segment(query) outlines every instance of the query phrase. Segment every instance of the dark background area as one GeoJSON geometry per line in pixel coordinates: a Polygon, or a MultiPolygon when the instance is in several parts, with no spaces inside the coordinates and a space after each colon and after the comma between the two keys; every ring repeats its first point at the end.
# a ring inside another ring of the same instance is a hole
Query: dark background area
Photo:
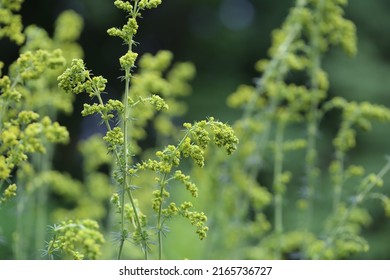
{"type": "MultiPolygon", "coordinates": [[[[270,42],[270,32],[281,25],[290,8],[296,1],[242,0],[163,0],[163,4],[157,9],[144,12],[136,39],[140,44],[135,50],[141,54],[165,49],[173,51],[176,61],[192,61],[197,69],[197,75],[193,83],[193,94],[188,99],[188,112],[185,117],[186,121],[204,118],[211,115],[223,121],[232,123],[241,113],[226,107],[226,97],[236,89],[239,84],[251,84],[256,75],[253,65],[258,59],[266,57],[270,42]]],[[[331,50],[324,59],[324,66],[329,74],[331,87],[329,94],[341,96],[349,100],[366,101],[390,106],[390,0],[369,1],[363,0],[353,0],[346,9],[346,16],[355,22],[358,32],[358,56],[349,59],[340,50],[331,50]]],[[[72,9],[84,16],[85,26],[80,41],[85,53],[85,61],[89,69],[93,69],[93,74],[105,76],[109,81],[108,93],[120,96],[123,86],[118,78],[121,74],[118,58],[126,51],[120,39],[108,36],[106,30],[111,27],[121,27],[125,21],[123,12],[118,10],[110,0],[25,0],[22,11],[24,25],[35,24],[43,27],[50,33],[53,29],[53,24],[58,14],[67,9],[72,9]]],[[[351,154],[348,160],[363,164],[369,172],[377,172],[385,162],[384,155],[389,152],[389,125],[377,124],[371,133],[359,133],[358,146],[351,154]]],[[[390,229],[389,222],[379,208],[375,213],[377,223],[370,231],[370,243],[374,251],[380,253],[370,258],[390,258],[389,248],[383,247],[383,242],[387,242],[390,229]]],[[[82,136],[82,119],[79,113],[87,97],[79,97],[75,105],[75,112],[72,117],[61,117],[60,122],[68,127],[75,142],[82,136]]],[[[0,60],[13,61],[17,56],[17,47],[3,39],[0,46],[0,60]]],[[[323,127],[323,135],[320,141],[328,141],[337,128],[338,118],[325,120],[323,127]]]]}

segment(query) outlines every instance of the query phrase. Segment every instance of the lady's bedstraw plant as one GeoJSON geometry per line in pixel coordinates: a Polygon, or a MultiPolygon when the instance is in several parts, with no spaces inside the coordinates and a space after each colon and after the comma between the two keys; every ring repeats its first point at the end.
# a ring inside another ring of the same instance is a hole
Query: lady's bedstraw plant
{"type": "MultiPolygon", "coordinates": [[[[82,27],[82,19],[74,11],[66,11],[60,14],[56,21],[52,39],[41,27],[30,25],[23,29],[20,15],[15,14],[20,10],[23,1],[0,1],[0,37],[7,37],[20,46],[20,57],[8,67],[8,75],[3,75],[2,71],[4,64],[0,62],[0,164],[0,205],[2,206],[16,196],[15,211],[15,229],[7,242],[12,250],[14,258],[19,259],[40,258],[40,251],[43,247],[47,231],[47,224],[58,221],[65,218],[58,213],[65,213],[60,207],[51,211],[52,215],[48,215],[48,197],[50,192],[62,197],[78,197],[78,204],[86,206],[88,200],[85,196],[80,204],[81,187],[67,175],[53,169],[52,163],[56,143],[67,143],[69,139],[68,130],[55,121],[59,112],[71,113],[73,97],[65,94],[58,89],[57,76],[64,71],[67,60],[71,57],[82,57],[82,50],[75,41],[79,37],[82,27]]],[[[102,239],[93,237],[98,234],[96,226],[90,228],[89,234],[78,234],[79,243],[87,242],[88,237],[95,242],[94,250],[97,251],[102,239]]],[[[88,253],[91,247],[85,246],[77,250],[78,255],[84,254],[88,257],[96,257],[88,253]]],[[[50,249],[70,253],[64,245],[51,244],[50,249]]],[[[86,228],[87,220],[80,220],[72,223],[81,224],[86,228]]],[[[98,193],[99,185],[95,181],[94,194],[98,193]]],[[[80,216],[80,206],[77,215],[70,215],[68,211],[65,216],[80,216]]],[[[92,209],[98,209],[95,200],[92,209]]],[[[101,175],[98,181],[103,183],[101,175]]],[[[58,231],[57,236],[64,231],[58,231]]],[[[62,223],[71,223],[70,220],[62,223]]],[[[90,176],[88,182],[94,177],[90,176]]]]}
{"type": "Polygon", "coordinates": [[[229,155],[235,150],[238,140],[230,126],[217,121],[212,118],[192,124],[184,124],[185,132],[177,145],[168,145],[165,149],[156,152],[156,159],[143,160],[137,163],[134,158],[135,154],[139,152],[135,142],[140,138],[138,131],[142,132],[147,120],[151,118],[154,113],[142,114],[142,111],[150,112],[150,105],[157,111],[168,110],[168,105],[162,97],[172,94],[180,94],[179,88],[183,89],[185,93],[187,87],[185,81],[193,76],[193,67],[183,64],[177,66],[168,74],[167,79],[162,79],[161,74],[170,65],[171,57],[170,52],[161,52],[154,57],[148,55],[142,59],[140,65],[143,70],[137,75],[133,74],[138,54],[132,50],[135,44],[134,37],[138,29],[138,19],[141,15],[141,11],[154,8],[161,4],[161,0],[135,0],[133,1],[115,1],[114,5],[128,14],[128,21],[121,29],[112,28],[107,31],[109,35],[120,37],[128,47],[127,52],[118,60],[124,73],[123,80],[125,85],[123,101],[111,99],[104,103],[102,96],[106,87],[107,80],[101,76],[93,76],[81,59],[73,60],[71,66],[58,78],[59,86],[67,92],[77,94],[85,92],[98,101],[92,105],[84,104],[83,116],[99,114],[107,129],[107,133],[103,138],[107,143],[116,163],[114,174],[115,181],[120,188],[112,197],[112,202],[118,211],[120,229],[118,235],[119,244],[118,259],[122,258],[124,245],[126,240],[135,244],[141,248],[145,259],[149,259],[149,253],[156,234],[158,249],[158,258],[163,259],[163,238],[167,231],[166,221],[175,216],[180,215],[186,218],[194,226],[200,239],[205,238],[208,230],[206,223],[207,218],[204,213],[191,210],[193,203],[186,201],[178,204],[170,200],[170,187],[173,181],[177,181],[183,184],[193,197],[197,197],[198,189],[188,176],[178,168],[183,158],[191,158],[197,166],[204,167],[204,152],[210,142],[214,142],[217,146],[223,147],[229,155]],[[149,210],[135,198],[136,190],[140,187],[132,183],[147,170],[152,171],[156,174],[155,179],[156,188],[152,193],[152,208],[155,213],[156,219],[149,219],[145,213],[149,210]],[[114,121],[118,117],[121,121],[121,125],[116,126],[114,121]]]}
{"type": "MultiPolygon", "coordinates": [[[[215,214],[213,226],[220,228],[233,219],[232,227],[226,228],[225,240],[210,240],[212,246],[227,248],[243,248],[237,252],[237,258],[287,258],[291,257],[308,258],[341,258],[367,250],[369,244],[360,236],[362,227],[368,225],[371,219],[366,209],[361,206],[369,198],[380,198],[388,214],[388,197],[375,191],[375,186],[380,186],[384,175],[389,169],[389,161],[378,174],[371,174],[364,178],[363,166],[347,165],[346,155],[356,144],[357,128],[370,129],[372,121],[390,122],[390,110],[382,106],[368,103],[349,102],[339,97],[328,100],[327,93],[329,86],[328,76],[321,64],[324,53],[332,46],[340,46],[350,57],[356,53],[356,35],[354,23],[343,17],[343,6],[348,2],[344,0],[297,0],[282,27],[272,33],[273,42],[269,52],[270,58],[256,62],[256,68],[261,74],[254,86],[242,85],[228,99],[229,106],[243,109],[242,117],[234,125],[242,144],[232,160],[227,165],[214,154],[210,164],[215,171],[199,177],[204,178],[203,184],[213,184],[222,177],[225,182],[225,201],[217,205],[216,213],[223,212],[227,215],[215,214]],[[319,193],[326,195],[322,188],[330,189],[324,183],[318,164],[318,139],[320,122],[334,108],[342,111],[340,128],[333,142],[336,157],[329,167],[333,197],[333,209],[322,231],[314,230],[313,220],[319,193]],[[298,184],[297,209],[302,221],[291,229],[287,229],[285,216],[286,194],[294,195],[292,184],[298,184]],[[294,172],[287,170],[286,162],[290,151],[306,150],[302,164],[305,177],[303,186],[292,177],[295,172],[299,173],[298,166],[292,166],[294,172]],[[269,188],[263,186],[262,174],[266,174],[267,166],[271,166],[272,179],[269,188]],[[360,178],[361,182],[352,197],[352,203],[348,203],[351,192],[346,186],[356,183],[350,178],[360,178]],[[302,131],[303,127],[307,133],[302,137],[290,139],[291,131],[302,131]],[[272,202],[273,223],[269,222],[264,214],[272,202]],[[241,211],[230,212],[222,207],[240,204],[241,211]],[[259,246],[252,246],[257,239],[259,246]]],[[[219,193],[210,191],[210,200],[215,200],[219,193]]]]}
{"type": "Polygon", "coordinates": [[[23,86],[30,81],[37,80],[44,74],[46,70],[58,68],[65,63],[60,50],[48,51],[38,50],[24,53],[10,66],[10,71],[9,75],[3,75],[1,71],[4,65],[1,61],[0,64],[0,105],[1,109],[0,114],[0,138],[1,144],[0,153],[0,185],[2,193],[1,203],[5,202],[10,198],[15,195],[16,190],[16,186],[12,181],[12,173],[20,164],[28,159],[28,154],[33,153],[44,153],[46,150],[44,143],[46,141],[54,143],[64,143],[68,141],[68,133],[66,129],[55,122],[53,123],[49,117],[40,117],[40,115],[30,110],[23,110],[20,105],[24,90],[23,86]]]}
{"type": "Polygon", "coordinates": [[[159,51],[156,55],[146,54],[138,59],[134,39],[142,12],[160,6],[161,0],[114,1],[115,6],[127,13],[127,23],[121,28],[108,29],[109,35],[121,38],[127,47],[125,54],[118,60],[123,71],[124,95],[120,100],[106,98],[106,78],[93,75],[82,59],[82,50],[76,43],[83,23],[75,12],[66,11],[57,19],[52,38],[44,30],[34,25],[24,28],[18,14],[22,0],[0,0],[0,38],[5,37],[21,46],[19,58],[7,68],[0,61],[0,211],[16,197],[15,230],[12,235],[12,253],[19,259],[35,258],[45,236],[46,225],[50,222],[51,240],[47,242],[43,255],[50,258],[96,259],[100,256],[105,233],[100,232],[99,223],[109,230],[116,225],[118,248],[106,248],[104,257],[131,258],[164,258],[164,236],[168,233],[168,220],[181,216],[191,224],[200,239],[205,239],[210,228],[217,233],[206,240],[207,258],[301,258],[324,259],[347,258],[353,254],[368,251],[369,245],[361,232],[372,220],[366,201],[380,200],[386,215],[390,216],[390,198],[385,194],[383,177],[390,171],[390,157],[378,173],[367,173],[363,166],[351,163],[348,155],[357,144],[357,135],[362,130],[369,130],[374,121],[390,122],[390,109],[366,102],[348,101],[341,97],[328,97],[329,79],[322,65],[323,57],[331,47],[340,47],[351,57],[357,52],[355,25],[343,16],[347,0],[297,0],[281,28],[273,32],[269,58],[255,63],[260,76],[253,85],[241,85],[228,99],[228,105],[242,110],[242,117],[235,122],[234,128],[241,140],[240,148],[228,162],[225,157],[236,149],[238,140],[231,127],[212,118],[177,127],[173,125],[172,118],[183,114],[185,108],[179,100],[189,92],[189,82],[195,74],[195,68],[189,63],[172,63],[173,57],[169,51],[159,51]],[[95,103],[84,105],[82,116],[99,115],[107,131],[104,136],[95,136],[79,144],[83,160],[81,182],[52,168],[55,144],[69,141],[68,130],[55,121],[59,112],[71,113],[74,94],[87,93],[95,103]],[[319,143],[320,128],[325,117],[335,112],[340,121],[338,130],[328,146],[319,143]],[[153,152],[142,150],[139,142],[145,138],[150,124],[155,127],[157,147],[153,152]],[[63,205],[49,206],[51,215],[47,215],[50,193],[65,200],[63,205]],[[177,195],[175,189],[181,187],[188,191],[189,200],[177,195]],[[329,163],[321,157],[323,147],[332,157],[329,163]],[[192,201],[195,197],[200,208],[211,215],[195,210],[192,201]],[[207,149],[212,142],[222,150],[207,149]],[[101,169],[112,169],[111,179],[101,169]],[[137,245],[141,250],[127,250],[127,246],[137,245]],[[197,185],[202,185],[202,195],[198,197],[197,185]],[[111,218],[110,209],[117,212],[118,216],[111,218]],[[114,195],[112,183],[119,189],[114,195]],[[184,172],[183,165],[193,167],[184,172]],[[296,165],[296,158],[304,159],[296,165]],[[112,208],[106,207],[110,199],[112,208]]]}
{"type": "MultiPolygon", "coordinates": [[[[26,41],[20,50],[21,53],[25,53],[45,50],[50,51],[60,50],[64,61],[63,65],[53,70],[47,71],[38,79],[25,82],[23,86],[23,100],[21,104],[24,108],[32,110],[53,120],[57,120],[57,115],[62,113],[69,114],[73,111],[73,97],[66,94],[58,88],[57,81],[58,75],[63,72],[66,67],[66,62],[70,61],[70,57],[82,57],[82,50],[76,42],[81,32],[83,23],[81,17],[73,11],[64,11],[58,17],[55,22],[53,35],[51,38],[44,29],[34,25],[27,26],[24,30],[26,41]]],[[[17,226],[14,235],[15,240],[21,240],[15,242],[14,251],[15,255],[19,260],[31,257],[37,258],[40,250],[44,245],[47,233],[46,226],[54,215],[48,215],[48,200],[50,193],[57,192],[55,187],[64,175],[59,172],[54,172],[52,164],[56,146],[48,142],[44,144],[46,152],[40,155],[32,155],[31,160],[19,169],[17,175],[17,184],[24,185],[23,198],[18,200],[17,205],[18,211],[17,226]],[[36,226],[34,231],[28,221],[33,221],[36,226]],[[26,213],[35,213],[32,215],[26,215],[26,213]]],[[[55,209],[52,213],[58,212],[55,209]]]]}
{"type": "Polygon", "coordinates": [[[13,0],[9,1],[5,0],[1,0],[0,3],[0,38],[8,37],[11,40],[20,46],[24,41],[25,37],[22,31],[23,27],[22,21],[20,15],[16,14],[21,8],[21,6],[24,0],[13,0]]]}

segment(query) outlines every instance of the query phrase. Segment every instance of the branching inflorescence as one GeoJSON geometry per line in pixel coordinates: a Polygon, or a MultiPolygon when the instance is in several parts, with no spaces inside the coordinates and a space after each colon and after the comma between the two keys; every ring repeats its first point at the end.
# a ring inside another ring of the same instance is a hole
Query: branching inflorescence
{"type": "Polygon", "coordinates": [[[194,183],[179,168],[182,158],[190,158],[200,167],[204,167],[204,152],[211,141],[219,147],[223,147],[229,155],[235,150],[238,140],[230,126],[210,118],[208,120],[184,125],[185,133],[177,145],[168,145],[165,149],[156,152],[156,159],[150,159],[137,163],[133,157],[140,149],[137,145],[137,140],[144,136],[144,127],[148,120],[152,118],[156,111],[167,111],[171,104],[178,105],[170,96],[185,95],[188,90],[187,81],[194,75],[194,68],[189,64],[183,63],[175,65],[164,79],[163,74],[169,66],[173,57],[168,51],[161,51],[154,57],[148,54],[140,60],[140,74],[133,74],[138,54],[133,51],[134,44],[134,36],[139,28],[137,20],[141,15],[141,11],[154,8],[161,4],[160,0],[137,1],[114,1],[115,5],[128,14],[128,22],[121,28],[112,28],[107,31],[109,35],[121,38],[128,47],[127,52],[118,60],[124,73],[123,80],[125,84],[123,101],[111,99],[104,103],[102,96],[106,87],[107,80],[101,76],[93,76],[81,59],[73,60],[69,68],[58,78],[59,86],[67,92],[77,94],[85,92],[91,97],[97,99],[97,103],[84,105],[83,116],[99,114],[107,129],[107,133],[103,138],[106,142],[116,161],[116,169],[114,173],[114,178],[120,189],[112,198],[112,202],[115,206],[120,217],[119,248],[118,258],[121,258],[124,243],[127,239],[143,248],[144,259],[147,259],[152,241],[153,232],[157,232],[158,258],[162,259],[163,249],[163,237],[166,232],[165,222],[174,216],[180,215],[188,219],[196,228],[196,232],[201,240],[206,237],[208,229],[206,222],[207,218],[204,213],[191,210],[193,204],[188,201],[183,202],[178,205],[174,202],[168,202],[169,196],[169,183],[174,180],[182,183],[194,198],[198,196],[198,190],[194,183]],[[156,216],[155,226],[150,229],[149,222],[141,208],[145,208],[134,196],[138,186],[134,186],[132,182],[135,177],[141,176],[142,170],[149,170],[156,173],[155,183],[158,187],[153,191],[152,206],[156,216]],[[120,118],[121,122],[120,127],[113,124],[112,120],[120,118]],[[167,96],[169,104],[164,100],[167,96]]]}

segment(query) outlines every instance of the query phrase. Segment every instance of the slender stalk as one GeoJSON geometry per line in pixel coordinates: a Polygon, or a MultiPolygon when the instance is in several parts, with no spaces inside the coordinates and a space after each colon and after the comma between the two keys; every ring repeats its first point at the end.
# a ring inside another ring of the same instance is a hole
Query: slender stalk
{"type": "MultiPolygon", "coordinates": [[[[48,207],[47,203],[48,197],[48,187],[45,183],[39,187],[39,189],[34,193],[35,209],[35,231],[34,254],[37,254],[38,254],[39,250],[44,247],[44,243],[46,234],[46,227],[48,219],[47,213],[48,207]]],[[[47,154],[43,155],[36,155],[35,160],[37,161],[34,165],[36,164],[38,173],[46,172],[51,169],[51,165],[53,152],[53,147],[50,143],[47,146],[47,154]]],[[[39,255],[33,257],[35,258],[39,255]]]]}
{"type": "MultiPolygon", "coordinates": [[[[130,79],[130,69],[125,69],[125,86],[124,109],[123,127],[124,139],[124,143],[123,147],[124,151],[123,150],[124,157],[123,178],[123,182],[121,194],[121,233],[122,233],[120,246],[120,250],[118,255],[118,259],[121,259],[122,248],[127,234],[125,233],[124,224],[125,224],[124,217],[125,194],[129,181],[128,171],[129,167],[129,135],[128,130],[129,126],[128,122],[129,112],[128,99],[129,95],[130,79]]],[[[131,206],[135,209],[134,205],[131,206]]]]}
{"type": "MultiPolygon", "coordinates": [[[[160,193],[161,201],[159,206],[157,219],[157,223],[156,227],[158,236],[158,257],[160,261],[162,259],[163,243],[163,225],[162,212],[164,199],[164,195],[163,194],[168,181],[169,172],[165,172],[161,175],[160,184],[160,193]]],[[[186,133],[179,143],[176,147],[174,153],[173,151],[173,155],[175,154],[177,150],[179,150],[181,146],[190,133],[191,130],[190,130],[186,132],[186,133]]],[[[172,159],[170,163],[171,165],[173,159],[172,159]]]]}
{"type": "MultiPolygon", "coordinates": [[[[333,212],[336,214],[339,208],[342,192],[344,181],[344,169],[345,169],[344,165],[346,152],[345,148],[337,147],[336,146],[335,159],[338,165],[337,168],[336,172],[333,176],[334,185],[333,192],[333,212]]],[[[345,135],[344,137],[345,132],[349,130],[350,129],[352,125],[352,121],[354,118],[354,116],[351,116],[351,118],[341,124],[340,132],[338,133],[342,134],[338,137],[342,140],[340,141],[345,141],[345,135]]],[[[357,113],[356,111],[355,114],[357,113]]]]}
{"type": "MultiPolygon", "coordinates": [[[[356,199],[353,203],[353,206],[357,206],[358,204],[362,202],[369,192],[375,187],[376,183],[374,182],[370,182],[369,180],[365,180],[365,183],[368,185],[362,189],[364,189],[364,191],[358,195],[356,199]]],[[[376,178],[381,179],[383,178],[385,174],[387,174],[390,170],[390,158],[389,158],[385,166],[377,173],[376,178]]]]}
{"type": "Polygon", "coordinates": [[[283,162],[283,145],[285,122],[282,120],[278,122],[276,133],[275,142],[275,156],[274,167],[273,188],[275,192],[275,203],[274,208],[275,214],[274,218],[275,232],[278,239],[278,243],[276,251],[276,258],[281,260],[282,254],[281,249],[283,229],[283,195],[285,191],[284,188],[284,183],[282,182],[283,162]]]}
{"type": "MultiPolygon", "coordinates": [[[[130,202],[131,205],[134,210],[135,219],[137,227],[137,228],[140,232],[142,235],[142,225],[139,219],[138,215],[138,211],[135,204],[134,198],[130,189],[128,188],[127,187],[126,192],[129,198],[130,202]]],[[[145,242],[143,244],[144,258],[146,261],[148,258],[148,249],[146,240],[142,240],[145,242]]]]}
{"type": "MultiPolygon", "coordinates": [[[[281,71],[281,64],[284,60],[292,44],[297,37],[300,33],[302,29],[302,22],[295,22],[288,31],[288,35],[284,41],[279,46],[269,65],[264,72],[262,76],[256,83],[256,93],[252,96],[251,101],[247,103],[243,114],[242,119],[246,119],[250,117],[254,113],[256,109],[256,101],[260,95],[262,95],[265,91],[265,86],[276,72],[278,72],[281,79],[286,73],[286,71],[281,71]]],[[[307,0],[298,0],[296,6],[298,8],[302,8],[307,4],[307,0]]]]}
{"type": "MultiPolygon", "coordinates": [[[[344,214],[341,218],[339,222],[337,227],[334,229],[327,242],[328,246],[334,242],[343,226],[350,216],[352,212],[357,206],[363,202],[366,197],[372,190],[376,185],[376,182],[371,181],[366,178],[367,179],[363,180],[362,185],[363,191],[357,195],[356,199],[354,199],[347,211],[344,214]]],[[[376,178],[381,179],[390,171],[390,160],[389,158],[387,162],[380,171],[376,174],[376,178]]]]}
{"type": "MultiPolygon", "coordinates": [[[[319,104],[319,96],[313,96],[311,103],[310,110],[307,117],[307,144],[305,160],[305,172],[307,180],[307,207],[305,212],[304,227],[304,232],[309,233],[311,229],[314,209],[314,202],[317,180],[317,143],[316,138],[318,133],[320,113],[318,108],[319,104]]],[[[313,26],[311,27],[310,42],[310,60],[313,62],[309,71],[312,93],[317,94],[320,89],[317,73],[321,70],[320,34],[319,25],[322,21],[322,12],[324,1],[322,0],[318,4],[317,9],[315,10],[313,26]]],[[[305,252],[309,244],[305,243],[305,252]]]]}
{"type": "Polygon", "coordinates": [[[163,197],[163,193],[165,188],[166,182],[168,175],[168,173],[164,173],[163,177],[160,183],[160,192],[161,202],[159,206],[159,208],[157,220],[157,224],[158,242],[158,256],[159,260],[162,260],[163,242],[163,233],[162,235],[163,227],[162,215],[163,197]]]}
{"type": "MultiPolygon", "coordinates": [[[[118,259],[122,258],[121,257],[122,251],[125,239],[127,236],[124,226],[124,214],[125,196],[125,192],[128,196],[134,212],[137,228],[137,230],[141,236],[143,243],[144,258],[147,259],[148,258],[147,247],[147,243],[143,235],[143,228],[138,216],[138,211],[133,198],[132,192],[130,188],[131,182],[131,177],[128,173],[130,166],[130,162],[131,154],[129,150],[130,145],[129,141],[131,140],[129,125],[130,126],[129,118],[130,120],[130,107],[128,103],[130,92],[131,68],[129,67],[125,69],[125,91],[124,102],[123,125],[124,143],[123,147],[124,163],[122,167],[123,169],[123,182],[121,194],[121,238],[119,251],[118,255],[118,259]]],[[[131,15],[134,19],[137,17],[140,9],[138,6],[138,1],[135,1],[133,10],[131,15]]],[[[128,42],[128,51],[132,53],[133,39],[133,35],[131,35],[128,42]]],[[[119,158],[119,154],[117,157],[119,158]]]]}
{"type": "Polygon", "coordinates": [[[335,181],[333,196],[333,213],[337,213],[340,203],[342,190],[343,186],[344,168],[344,161],[345,155],[346,154],[341,151],[336,151],[336,160],[339,164],[339,167],[337,171],[337,174],[334,175],[335,181]]]}
{"type": "MultiPolygon", "coordinates": [[[[128,173],[129,167],[129,160],[128,139],[129,135],[128,130],[128,124],[126,120],[128,120],[129,111],[129,107],[127,102],[125,102],[124,117],[124,135],[127,135],[124,139],[125,163],[122,167],[120,153],[117,149],[114,150],[114,154],[117,162],[122,170],[124,178],[122,189],[120,194],[121,204],[121,225],[120,230],[122,235],[121,237],[118,254],[118,259],[120,259],[122,254],[124,243],[126,239],[127,235],[125,231],[124,224],[124,213],[125,195],[127,194],[134,212],[137,229],[141,235],[143,231],[142,225],[139,219],[138,210],[135,204],[131,189],[130,190],[131,181],[131,177],[128,173]]],[[[144,240],[143,248],[144,254],[144,258],[147,260],[148,256],[146,240],[144,240]]],[[[125,97],[125,101],[127,101],[126,95],[129,96],[129,92],[130,76],[126,84],[125,97]]],[[[105,124],[108,131],[112,131],[112,127],[105,117],[103,118],[105,124]]],[[[96,94],[97,97],[100,104],[104,105],[103,101],[100,94],[96,94]]]]}
{"type": "MultiPolygon", "coordinates": [[[[17,214],[15,232],[13,238],[13,249],[14,259],[19,260],[28,259],[26,241],[33,237],[29,235],[29,230],[25,231],[26,224],[29,224],[24,220],[25,207],[27,203],[27,194],[26,196],[23,189],[18,194],[18,198],[16,206],[16,216],[17,214]]],[[[28,225],[27,225],[27,230],[32,228],[28,225]]]]}

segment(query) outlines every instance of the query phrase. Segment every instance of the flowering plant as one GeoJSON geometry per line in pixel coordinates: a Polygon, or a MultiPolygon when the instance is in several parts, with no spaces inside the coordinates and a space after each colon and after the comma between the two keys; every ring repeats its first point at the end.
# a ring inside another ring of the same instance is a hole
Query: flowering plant
{"type": "Polygon", "coordinates": [[[173,54],[166,50],[140,55],[135,38],[140,27],[140,17],[161,5],[162,0],[115,0],[114,5],[126,14],[126,23],[120,28],[109,28],[107,33],[122,40],[126,51],[116,62],[122,71],[123,96],[116,98],[109,87],[109,80],[89,69],[83,58],[83,50],[77,42],[83,26],[82,18],[74,11],[65,11],[56,20],[53,36],[35,25],[24,28],[19,14],[23,0],[0,1],[0,38],[6,37],[21,46],[19,57],[7,67],[0,61],[0,215],[7,217],[7,209],[16,210],[13,234],[6,234],[6,225],[0,222],[0,240],[15,259],[42,258],[71,258],[75,259],[122,258],[164,259],[170,257],[170,235],[187,241],[187,226],[180,224],[182,219],[194,228],[194,234],[204,245],[196,249],[208,258],[283,259],[287,258],[328,259],[346,258],[370,249],[362,230],[372,222],[369,200],[379,200],[386,215],[390,215],[390,199],[386,194],[383,178],[390,169],[390,158],[377,173],[366,172],[364,165],[352,163],[347,155],[356,147],[360,131],[370,130],[374,122],[390,122],[390,108],[366,102],[349,101],[341,96],[331,97],[329,77],[322,64],[326,53],[333,47],[339,47],[349,56],[354,56],[357,50],[355,25],[343,15],[347,0],[297,0],[282,26],[273,32],[269,58],[260,60],[254,65],[260,76],[250,85],[241,85],[226,99],[229,106],[240,111],[241,115],[231,126],[210,116],[202,120],[177,124],[187,109],[182,99],[191,92],[190,82],[197,72],[190,62],[174,62],[173,54]],[[73,113],[73,101],[85,94],[82,117],[96,120],[105,131],[77,143],[82,166],[76,176],[55,169],[56,145],[72,143],[74,139],[66,128],[57,119],[60,114],[73,113]],[[322,122],[333,113],[340,118],[339,128],[328,144],[332,160],[323,160],[319,139],[322,122]],[[155,145],[146,149],[142,141],[151,133],[155,133],[155,145]]]}

